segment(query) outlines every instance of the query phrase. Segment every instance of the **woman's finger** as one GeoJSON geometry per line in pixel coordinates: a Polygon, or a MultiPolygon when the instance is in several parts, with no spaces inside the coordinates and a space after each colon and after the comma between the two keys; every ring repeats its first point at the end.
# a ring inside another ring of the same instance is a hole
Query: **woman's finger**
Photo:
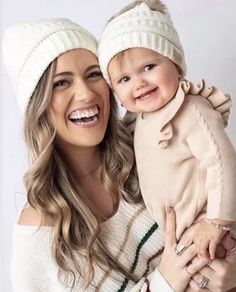
{"type": "Polygon", "coordinates": [[[188,247],[180,257],[181,265],[183,267],[187,266],[188,263],[193,260],[193,259],[197,254],[196,246],[193,243],[192,245],[188,247]]]}
{"type": "Polygon", "coordinates": [[[187,272],[191,275],[193,275],[197,272],[202,268],[206,266],[207,265],[209,261],[208,260],[204,258],[194,257],[195,258],[191,261],[191,265],[190,263],[186,268],[187,272]]]}
{"type": "Polygon", "coordinates": [[[197,284],[199,286],[201,286],[201,284],[205,285],[205,288],[207,288],[211,290],[215,290],[217,286],[217,279],[214,278],[215,275],[213,271],[210,269],[206,267],[206,268],[201,269],[201,272],[197,272],[192,278],[197,284]],[[215,279],[214,281],[211,279],[215,279]]]}
{"type": "Polygon", "coordinates": [[[166,218],[165,235],[165,240],[166,244],[170,244],[172,246],[176,245],[176,221],[174,208],[167,206],[166,209],[166,218]]]}
{"type": "Polygon", "coordinates": [[[217,258],[215,258],[215,259],[209,262],[207,266],[213,271],[215,272],[218,271],[218,273],[224,268],[222,262],[222,260],[217,258]]]}
{"type": "Polygon", "coordinates": [[[193,279],[191,279],[187,288],[185,291],[186,292],[201,292],[199,291],[203,292],[206,291],[204,292],[210,291],[207,287],[203,288],[201,288],[199,287],[197,282],[193,279]]]}

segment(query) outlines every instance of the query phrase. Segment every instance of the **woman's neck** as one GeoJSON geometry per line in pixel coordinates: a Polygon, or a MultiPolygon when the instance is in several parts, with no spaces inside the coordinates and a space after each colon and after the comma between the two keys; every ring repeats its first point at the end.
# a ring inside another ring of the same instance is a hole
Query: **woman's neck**
{"type": "Polygon", "coordinates": [[[74,174],[75,177],[79,180],[91,174],[98,169],[102,162],[102,155],[100,147],[96,146],[96,147],[77,148],[77,147],[73,149],[73,148],[68,151],[63,153],[64,158],[67,164],[71,169],[74,174]]]}
{"type": "Polygon", "coordinates": [[[102,155],[101,147],[97,146],[95,147],[90,147],[84,148],[72,147],[67,151],[62,154],[68,166],[73,173],[84,193],[94,213],[97,217],[99,221],[104,221],[105,219],[110,217],[114,210],[114,206],[113,197],[109,190],[108,192],[103,183],[101,177],[102,155]]]}

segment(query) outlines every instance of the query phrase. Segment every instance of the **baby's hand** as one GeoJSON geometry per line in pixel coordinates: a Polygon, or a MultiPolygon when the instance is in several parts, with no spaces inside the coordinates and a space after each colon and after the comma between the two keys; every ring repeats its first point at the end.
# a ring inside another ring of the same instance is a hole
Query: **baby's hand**
{"type": "Polygon", "coordinates": [[[217,225],[215,223],[211,224],[210,221],[202,220],[199,224],[199,226],[196,235],[194,239],[194,243],[195,243],[197,248],[198,254],[201,257],[210,257],[210,259],[214,259],[215,257],[216,249],[217,245],[221,240],[225,234],[226,234],[227,230],[225,230],[221,227],[217,229],[217,225]]]}

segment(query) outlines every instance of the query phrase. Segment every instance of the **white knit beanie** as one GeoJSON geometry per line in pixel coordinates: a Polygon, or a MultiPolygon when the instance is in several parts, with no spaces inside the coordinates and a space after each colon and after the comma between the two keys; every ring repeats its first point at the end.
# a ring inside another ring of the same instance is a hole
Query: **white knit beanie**
{"type": "Polygon", "coordinates": [[[29,101],[41,77],[51,62],[57,58],[61,54],[69,50],[80,48],[86,49],[97,55],[97,41],[89,32],[77,24],[68,19],[58,18],[53,19],[49,19],[20,23],[11,27],[5,32],[3,42],[3,59],[10,77],[14,89],[16,93],[18,103],[22,112],[25,112],[29,101]]]}
{"type": "Polygon", "coordinates": [[[117,54],[127,49],[140,47],[150,49],[159,53],[167,57],[181,69],[182,77],[186,74],[186,68],[184,56],[184,52],[177,33],[169,16],[160,12],[151,10],[145,3],[142,3],[116,17],[110,22],[106,26],[102,34],[99,42],[98,53],[99,61],[102,72],[107,82],[110,83],[108,72],[108,65],[112,58],[117,54]]]}

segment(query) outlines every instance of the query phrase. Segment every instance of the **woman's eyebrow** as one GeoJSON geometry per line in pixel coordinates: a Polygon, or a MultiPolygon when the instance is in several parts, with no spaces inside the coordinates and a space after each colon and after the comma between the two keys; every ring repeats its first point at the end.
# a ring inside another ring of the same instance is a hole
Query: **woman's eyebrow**
{"type": "Polygon", "coordinates": [[[98,64],[94,64],[92,65],[91,65],[87,68],[86,68],[85,72],[89,71],[93,69],[99,69],[100,71],[100,68],[98,64]]]}
{"type": "MultiPolygon", "coordinates": [[[[69,71],[64,71],[66,72],[60,72],[54,75],[54,77],[60,76],[63,75],[71,75],[69,76],[73,75],[73,73],[69,71]]],[[[93,69],[99,69],[100,71],[100,68],[98,64],[94,64],[96,65],[92,65],[87,68],[86,67],[85,73],[93,69]]]]}
{"type": "Polygon", "coordinates": [[[64,72],[60,72],[54,75],[54,77],[60,76],[63,75],[73,75],[72,72],[66,71],[64,72]]]}

